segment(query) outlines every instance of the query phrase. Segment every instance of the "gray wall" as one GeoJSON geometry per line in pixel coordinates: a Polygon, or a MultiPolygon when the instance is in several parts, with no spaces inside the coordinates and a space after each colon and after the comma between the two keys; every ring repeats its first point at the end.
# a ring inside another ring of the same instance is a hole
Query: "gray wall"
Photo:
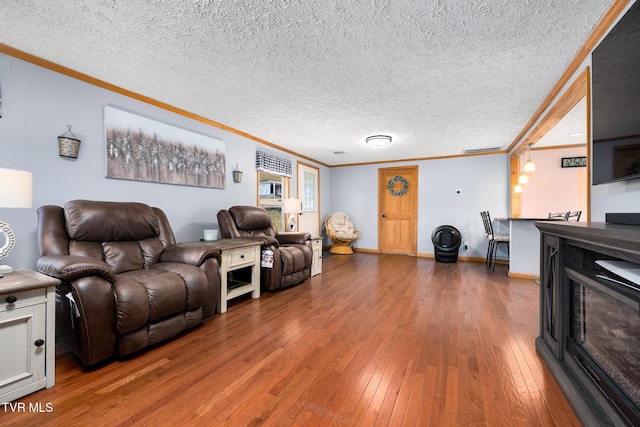
{"type": "Polygon", "coordinates": [[[484,258],[486,252],[487,244],[480,215],[481,210],[489,210],[493,218],[509,216],[508,189],[508,158],[506,154],[491,155],[430,160],[333,168],[331,172],[331,194],[330,203],[334,211],[342,211],[348,214],[356,227],[362,232],[362,236],[354,245],[359,248],[378,250],[378,169],[393,166],[418,165],[418,237],[417,241],[419,254],[433,254],[433,245],[431,241],[431,233],[438,226],[446,224],[454,226],[460,230],[463,240],[468,242],[469,250],[459,252],[461,256],[484,258]],[[454,194],[457,189],[463,191],[460,196],[454,194]]]}
{"type": "MultiPolygon", "coordinates": [[[[276,151],[254,141],[121,95],[48,70],[0,53],[0,83],[3,115],[0,119],[0,167],[25,170],[33,172],[33,209],[0,209],[0,220],[7,222],[16,236],[16,246],[7,258],[0,260],[0,264],[34,269],[39,253],[37,242],[37,207],[48,204],[62,205],[69,200],[82,198],[96,200],[137,201],[161,208],[166,212],[178,241],[189,241],[201,238],[203,228],[217,228],[216,212],[237,204],[256,205],[256,189],[255,152],[257,147],[272,151],[276,151]],[[227,186],[225,190],[110,179],[105,179],[105,163],[103,125],[103,108],[108,104],[183,128],[220,139],[225,142],[227,163],[227,186]],[[82,141],[78,158],[74,161],[58,156],[57,136],[66,132],[68,124],[72,125],[72,132],[82,141]],[[236,164],[244,173],[242,184],[233,183],[231,173],[236,164]]],[[[322,197],[327,201],[330,182],[328,168],[320,167],[322,197]]],[[[329,205],[321,204],[322,217],[328,215],[329,205]]],[[[292,158],[295,166],[297,160],[309,161],[281,152],[284,157],[292,158]]],[[[296,188],[295,171],[291,188],[296,188]]]]}

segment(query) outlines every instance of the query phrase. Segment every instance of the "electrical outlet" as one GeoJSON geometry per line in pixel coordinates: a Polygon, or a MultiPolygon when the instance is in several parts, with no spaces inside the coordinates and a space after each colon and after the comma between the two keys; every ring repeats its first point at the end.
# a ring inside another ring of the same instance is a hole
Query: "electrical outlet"
{"type": "Polygon", "coordinates": [[[464,242],[463,246],[464,250],[468,250],[468,242],[464,242]]]}

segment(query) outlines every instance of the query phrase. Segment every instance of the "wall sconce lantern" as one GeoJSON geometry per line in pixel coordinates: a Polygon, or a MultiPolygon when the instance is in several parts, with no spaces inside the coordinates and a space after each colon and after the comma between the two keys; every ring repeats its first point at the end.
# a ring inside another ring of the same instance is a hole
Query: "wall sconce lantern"
{"type": "Polygon", "coordinates": [[[239,170],[238,165],[237,163],[236,166],[232,173],[233,177],[233,181],[236,183],[241,183],[243,172],[239,170]]]}
{"type": "Polygon", "coordinates": [[[64,157],[76,159],[78,156],[81,141],[71,132],[72,125],[67,125],[68,131],[62,135],[58,136],[59,156],[64,157]]]}

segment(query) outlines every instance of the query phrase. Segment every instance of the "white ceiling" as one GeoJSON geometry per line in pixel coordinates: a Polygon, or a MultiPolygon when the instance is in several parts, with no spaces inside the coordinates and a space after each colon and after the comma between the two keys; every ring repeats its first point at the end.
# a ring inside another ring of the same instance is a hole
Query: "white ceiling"
{"type": "Polygon", "coordinates": [[[463,150],[490,147],[508,148],[562,75],[613,0],[367,0],[278,0],[274,1],[218,0],[169,1],[165,0],[48,0],[38,1],[16,0],[0,5],[3,21],[0,30],[1,43],[239,130],[329,165],[462,154],[463,150]],[[376,149],[364,145],[366,136],[386,133],[395,139],[392,145],[376,149]]]}
{"type": "Polygon", "coordinates": [[[587,117],[586,106],[586,98],[582,98],[564,117],[539,140],[535,144],[535,148],[562,146],[580,144],[587,144],[586,117],[587,117]]]}

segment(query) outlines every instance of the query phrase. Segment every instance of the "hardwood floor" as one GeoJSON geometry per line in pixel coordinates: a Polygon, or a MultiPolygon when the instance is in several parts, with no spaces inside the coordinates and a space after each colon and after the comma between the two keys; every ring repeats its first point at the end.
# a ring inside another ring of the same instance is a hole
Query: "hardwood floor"
{"type": "Polygon", "coordinates": [[[298,286],[278,293],[264,293],[259,300],[243,299],[232,302],[229,310],[189,333],[133,357],[112,362],[97,369],[86,370],[62,348],[58,348],[55,387],[34,393],[16,402],[25,402],[25,411],[0,410],[0,426],[49,425],[80,425],[103,426],[130,425],[217,426],[291,425],[308,426],[442,426],[465,425],[508,426],[576,426],[580,425],[558,387],[534,349],[534,339],[538,333],[538,285],[532,280],[508,279],[505,266],[498,265],[493,274],[480,263],[445,264],[422,258],[358,253],[348,256],[324,256],[323,273],[298,286]],[[42,412],[29,412],[29,405],[39,405],[42,412]]]}

